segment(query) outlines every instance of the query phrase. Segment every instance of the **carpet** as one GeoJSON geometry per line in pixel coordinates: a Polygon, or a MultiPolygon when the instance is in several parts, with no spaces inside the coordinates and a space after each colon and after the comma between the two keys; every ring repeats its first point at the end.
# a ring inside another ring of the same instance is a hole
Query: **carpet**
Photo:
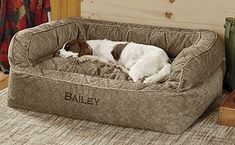
{"type": "MultiPolygon", "coordinates": [[[[5,145],[69,145],[121,145],[125,144],[130,145],[172,145],[170,144],[177,145],[200,145],[204,144],[207,145],[211,144],[216,145],[235,145],[235,128],[226,126],[217,125],[218,115],[218,106],[223,98],[217,99],[199,119],[186,131],[180,135],[165,134],[163,133],[130,128],[126,128],[92,122],[71,119],[63,117],[19,109],[14,109],[7,107],[7,89],[0,92],[0,145],[5,145]]],[[[224,98],[227,95],[223,95],[224,98]]]]}

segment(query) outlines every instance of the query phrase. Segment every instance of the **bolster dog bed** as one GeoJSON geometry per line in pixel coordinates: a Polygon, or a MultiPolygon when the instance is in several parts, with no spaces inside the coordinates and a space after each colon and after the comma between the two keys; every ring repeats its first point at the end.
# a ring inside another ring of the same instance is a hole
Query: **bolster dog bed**
{"type": "Polygon", "coordinates": [[[14,37],[11,42],[9,53],[9,60],[11,66],[8,99],[8,106],[11,107],[54,114],[67,117],[117,125],[151,130],[177,134],[182,132],[195,122],[209,106],[215,98],[221,96],[223,75],[222,63],[224,56],[224,48],[222,42],[216,33],[206,30],[194,30],[163,27],[133,24],[120,23],[96,20],[91,20],[79,18],[70,18],[72,19],[61,20],[45,24],[18,32],[14,37]],[[118,41],[126,41],[154,45],[163,48],[172,59],[171,73],[165,82],[160,83],[146,84],[140,81],[135,83],[123,72],[117,67],[93,61],[80,62],[78,58],[64,58],[56,56],[55,53],[62,47],[65,42],[75,38],[86,39],[108,39],[118,41]]]}

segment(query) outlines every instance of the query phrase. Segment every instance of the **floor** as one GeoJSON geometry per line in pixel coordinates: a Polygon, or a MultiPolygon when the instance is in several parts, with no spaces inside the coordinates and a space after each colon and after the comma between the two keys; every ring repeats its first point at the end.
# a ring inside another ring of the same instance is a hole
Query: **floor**
{"type": "Polygon", "coordinates": [[[0,72],[0,90],[2,90],[6,88],[7,88],[8,84],[8,81],[9,75],[7,75],[2,72],[0,72]]]}

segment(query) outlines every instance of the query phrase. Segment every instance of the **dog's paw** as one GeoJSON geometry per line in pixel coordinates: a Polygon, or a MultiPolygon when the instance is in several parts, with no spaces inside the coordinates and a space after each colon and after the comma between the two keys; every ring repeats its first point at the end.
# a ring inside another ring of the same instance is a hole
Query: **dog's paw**
{"type": "Polygon", "coordinates": [[[133,81],[133,82],[137,82],[140,78],[136,77],[132,75],[129,74],[131,73],[128,74],[133,81]]]}
{"type": "Polygon", "coordinates": [[[132,68],[131,68],[128,73],[128,75],[132,78],[133,82],[137,82],[138,81],[144,77],[143,73],[141,73],[138,69],[132,68]]]}
{"type": "Polygon", "coordinates": [[[76,53],[69,51],[60,51],[60,56],[63,57],[67,58],[70,57],[74,57],[75,58],[79,56],[78,53],[76,53]]]}
{"type": "Polygon", "coordinates": [[[145,83],[155,83],[157,81],[151,78],[147,78],[142,82],[145,83]]]}
{"type": "Polygon", "coordinates": [[[80,57],[77,59],[81,62],[84,62],[88,60],[88,58],[84,56],[80,57]]]}

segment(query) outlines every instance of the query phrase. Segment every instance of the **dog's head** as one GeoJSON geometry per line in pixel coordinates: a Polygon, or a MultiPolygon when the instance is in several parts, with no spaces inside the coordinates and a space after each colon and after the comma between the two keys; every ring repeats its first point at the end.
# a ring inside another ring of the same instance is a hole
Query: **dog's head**
{"type": "Polygon", "coordinates": [[[64,47],[66,51],[71,51],[79,54],[79,57],[85,55],[92,55],[93,53],[92,49],[85,41],[78,39],[73,39],[75,40],[71,40],[66,43],[65,47],[64,47]]]}

